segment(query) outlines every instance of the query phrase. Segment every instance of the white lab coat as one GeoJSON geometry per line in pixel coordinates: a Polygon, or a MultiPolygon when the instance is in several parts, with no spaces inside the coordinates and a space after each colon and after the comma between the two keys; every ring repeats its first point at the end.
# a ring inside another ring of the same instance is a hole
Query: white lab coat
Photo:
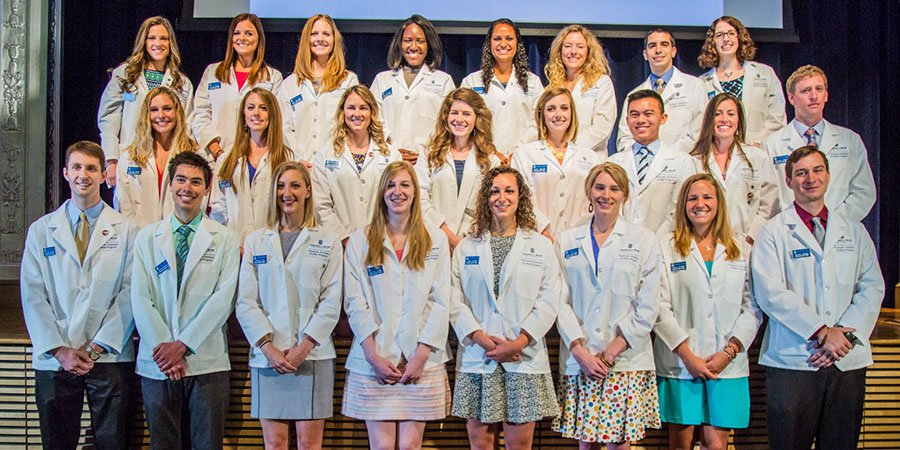
{"type": "Polygon", "coordinates": [[[320,150],[313,161],[312,176],[314,205],[321,227],[337,234],[342,239],[347,237],[355,230],[363,227],[370,222],[375,201],[380,201],[375,198],[382,173],[389,163],[402,159],[399,153],[392,145],[388,155],[381,154],[374,141],[370,140],[369,151],[361,171],[358,171],[352,155],[345,144],[343,152],[336,157],[330,145],[320,150]]]}
{"type": "MultiPolygon", "coordinates": [[[[429,226],[438,228],[445,223],[454,234],[462,237],[467,234],[474,219],[478,194],[483,178],[482,168],[477,164],[474,145],[472,146],[466,160],[461,183],[457,189],[455,164],[449,152],[444,163],[436,168],[430,168],[424,148],[420,148],[420,155],[415,166],[420,187],[422,213],[425,221],[429,226]]],[[[499,159],[494,155],[490,155],[490,168],[499,166],[499,159]]]]}
{"type": "MultiPolygon", "coordinates": [[[[146,165],[142,168],[133,162],[127,151],[121,155],[117,168],[117,184],[114,195],[114,203],[121,214],[141,228],[172,214],[174,210],[172,195],[169,191],[168,170],[168,160],[163,167],[162,182],[161,187],[158,182],[158,169],[153,152],[148,158],[146,165]]],[[[209,200],[208,196],[203,199],[200,211],[206,211],[209,200]]],[[[213,162],[208,152],[202,150],[201,154],[212,166],[213,162]]]]}
{"type": "Polygon", "coordinates": [[[142,377],[159,380],[167,379],[153,360],[153,350],[159,343],[181,341],[187,348],[184,358],[186,377],[230,370],[226,321],[232,310],[239,270],[238,237],[225,227],[203,216],[191,245],[184,268],[181,289],[177,289],[175,243],[170,216],[144,228],[138,234],[135,246],[132,283],[132,304],[140,342],[135,372],[142,377]]]}
{"type": "Polygon", "coordinates": [[[686,340],[689,349],[704,360],[728,345],[732,337],[739,341],[743,349],[717,377],[722,378],[749,377],[748,350],[755,337],[762,320],[762,315],[750,298],[750,269],[749,262],[750,246],[745,243],[738,243],[742,253],[738,259],[727,261],[724,244],[717,245],[713,256],[712,275],[708,271],[697,244],[691,239],[690,255],[682,256],[675,250],[673,235],[667,232],[659,235],[662,263],[659,316],[654,327],[654,353],[657,375],[668,378],[689,379],[693,378],[675,351],[676,347],[686,340]]]}
{"type": "Polygon", "coordinates": [[[467,336],[480,329],[488,335],[513,340],[524,330],[532,339],[521,352],[521,361],[502,363],[503,369],[511,373],[551,373],[550,362],[544,337],[556,319],[559,306],[559,293],[562,288],[559,273],[559,265],[554,255],[553,243],[535,231],[518,228],[514,243],[503,264],[499,284],[499,296],[494,295],[494,267],[489,234],[465,237],[454,252],[452,267],[452,287],[450,319],[459,340],[457,363],[457,371],[467,373],[493,373],[498,363],[485,356],[486,351],[467,336]]]}
{"type": "Polygon", "coordinates": [[[278,349],[287,349],[296,345],[307,335],[319,344],[310,353],[306,360],[334,359],[336,355],[331,334],[340,317],[342,286],[342,246],[336,234],[315,227],[302,230],[285,259],[283,253],[278,229],[263,228],[253,231],[244,242],[244,253],[241,265],[236,315],[250,344],[250,367],[267,368],[269,364],[264,354],[255,344],[266,335],[271,335],[272,342],[278,349]]]}
{"type": "Polygon", "coordinates": [[[606,152],[600,153],[569,141],[562,165],[558,161],[545,141],[534,141],[517,147],[513,153],[510,166],[521,173],[531,190],[533,204],[537,220],[537,230],[544,230],[548,225],[552,236],[580,224],[588,213],[589,202],[584,190],[585,178],[593,167],[606,160],[606,152]]]}
{"type": "Polygon", "coordinates": [[[602,75],[588,90],[583,92],[584,78],[579,78],[573,87],[572,94],[578,119],[578,133],[575,140],[581,147],[590,149],[602,155],[604,160],[608,153],[607,144],[612,132],[617,113],[614,87],[610,75],[602,75]]]}
{"type": "MultiPolygon", "coordinates": [[[[735,147],[724,177],[712,154],[709,155],[710,174],[719,182],[725,192],[729,221],[736,240],[744,242],[747,236],[755,239],[761,229],[769,219],[779,212],[781,208],[778,191],[778,182],[771,159],[759,148],[747,145],[741,145],[750,163],[741,156],[735,147]]],[[[696,164],[699,171],[703,171],[702,162],[697,159],[696,164]]]]}
{"type": "Polygon", "coordinates": [[[517,145],[537,139],[537,131],[534,115],[536,103],[543,91],[543,86],[538,76],[529,72],[527,79],[528,90],[526,94],[517,81],[515,68],[513,69],[505,89],[494,75],[489,89],[485,93],[485,87],[482,81],[482,72],[478,71],[470,74],[463,79],[461,86],[470,88],[482,95],[484,100],[492,114],[493,136],[493,141],[498,151],[509,157],[517,145]]]}
{"type": "Polygon", "coordinates": [[[33,348],[32,364],[35,370],[57,371],[61,369],[57,360],[47,352],[61,346],[80,348],[91,342],[101,344],[110,351],[103,354],[97,362],[105,363],[134,361],[135,356],[131,336],[134,326],[130,297],[132,250],[138,229],[110,207],[105,206],[95,223],[82,266],[78,258],[75,240],[66,212],[68,201],[56,210],[38,219],[29,227],[22,259],[20,288],[24,317],[33,348]]]}
{"type": "Polygon", "coordinates": [[[837,212],[829,209],[824,242],[824,250],[820,248],[813,235],[802,221],[794,208],[790,206],[772,219],[763,229],[753,248],[751,259],[753,299],[769,319],[762,342],[759,363],[766,366],[794,370],[816,371],[806,360],[817,351],[808,339],[823,325],[856,328],[854,335],[863,343],[854,347],[847,356],[833,364],[842,371],[860,369],[873,363],[871,346],[869,339],[878,317],[885,288],[873,242],[860,222],[847,219],[837,212]]]}
{"type": "Polygon", "coordinates": [[[276,69],[267,65],[268,73],[268,78],[260,80],[254,85],[246,82],[242,88],[238,90],[234,68],[230,67],[230,82],[226,83],[217,79],[215,75],[216,69],[220,63],[214,63],[207,66],[203,74],[194,98],[194,110],[190,118],[191,128],[194,137],[202,148],[206,149],[212,141],[218,138],[224,152],[229,152],[233,145],[238,123],[238,115],[241,101],[246,94],[255,87],[260,87],[275,92],[282,81],[282,74],[276,69]]]}
{"type": "Polygon", "coordinates": [[[371,85],[371,90],[380,107],[380,116],[386,132],[392,143],[397,149],[417,150],[419,146],[424,146],[433,132],[443,100],[456,86],[448,73],[438,70],[432,71],[424,64],[408,88],[401,68],[378,73],[371,85]]]}
{"type": "MultiPolygon", "coordinates": [[[[375,376],[375,372],[364,356],[361,342],[373,334],[377,353],[396,366],[404,356],[407,361],[413,357],[419,342],[428,345],[431,350],[424,369],[440,367],[450,358],[447,340],[449,325],[450,280],[449,275],[450,253],[446,235],[438,229],[427,229],[433,243],[426,256],[424,270],[414,271],[398,260],[387,235],[384,239],[384,262],[378,266],[365,265],[368,248],[364,230],[355,231],[348,242],[345,261],[345,308],[354,337],[346,363],[346,370],[362,375],[375,376]]],[[[408,257],[409,245],[408,241],[403,253],[404,260],[408,257]]]]}
{"type": "Polygon", "coordinates": [[[272,171],[269,160],[270,155],[267,151],[260,160],[252,184],[250,181],[246,159],[242,157],[238,160],[231,182],[219,179],[212,188],[210,196],[210,218],[234,231],[242,245],[244,238],[251,232],[256,229],[265,227],[271,198],[272,171]]]}
{"type": "MultiPolygon", "coordinates": [[[[825,121],[825,127],[818,146],[826,155],[829,164],[830,180],[825,196],[825,202],[830,211],[835,211],[854,221],[861,221],[866,217],[876,201],[876,188],[872,171],[867,159],[867,150],[860,136],[851,130],[825,121]]],[[[793,192],[786,184],[785,164],[788,156],[795,149],[806,145],[806,139],[798,134],[792,122],[769,137],[765,143],[766,150],[775,166],[781,198],[782,207],[792,206],[794,198],[793,192]]]]}
{"type": "MultiPolygon", "coordinates": [[[[126,64],[123,63],[115,69],[101,96],[97,119],[100,132],[101,146],[107,160],[118,160],[126,154],[126,149],[133,141],[142,105],[149,91],[146,80],[142,72],[135,81],[132,91],[124,92],[121,87],[121,81],[125,76],[126,64]]],[[[176,92],[186,115],[190,115],[193,108],[193,86],[189,78],[182,73],[182,88],[176,92]]],[[[171,72],[167,70],[160,86],[172,88],[173,78],[171,72]]]]}
{"type": "MultiPolygon", "coordinates": [[[[784,126],[786,122],[785,105],[785,99],[781,83],[774,71],[770,66],[754,61],[745,61],[743,64],[744,76],[741,100],[745,114],[746,124],[746,142],[755,145],[762,145],[767,136],[784,126]]],[[[706,84],[708,100],[720,93],[724,92],[720,83],[716,76],[716,68],[712,68],[700,77],[706,84]]]]}
{"type": "MultiPolygon", "coordinates": [[[[706,87],[703,81],[698,78],[682,72],[677,68],[673,66],[674,71],[662,94],[665,112],[668,117],[667,121],[660,126],[660,138],[663,143],[673,148],[689,153],[692,149],[700,134],[703,115],[708,101],[706,87]]],[[[633,136],[627,124],[627,95],[623,104],[623,113],[619,121],[618,129],[617,146],[618,151],[629,150],[634,142],[633,136]]],[[[649,77],[631,91],[629,95],[637,91],[647,89],[654,90],[649,77]]]]}
{"type": "Polygon", "coordinates": [[[630,197],[620,211],[628,221],[645,227],[655,232],[664,227],[671,228],[674,224],[674,213],[680,188],[685,179],[696,173],[694,158],[685,153],[667,146],[663,144],[650,165],[643,185],[638,185],[637,170],[633,152],[630,148],[610,156],[609,161],[617,164],[625,169],[630,183],[630,197]]]}
{"type": "Polygon", "coordinates": [[[347,76],[335,90],[316,93],[311,80],[305,80],[298,85],[298,77],[294,72],[279,85],[277,92],[282,114],[283,127],[286,143],[294,152],[294,160],[312,161],[317,152],[331,141],[334,128],[335,117],[342,96],[346,90],[359,84],[357,74],[347,70],[347,76]]]}
{"type": "Polygon", "coordinates": [[[562,299],[557,326],[561,337],[560,350],[560,363],[565,375],[579,375],[580,367],[569,351],[572,342],[580,339],[588,352],[595,355],[603,351],[614,338],[621,334],[630,346],[618,356],[611,371],[655,370],[650,334],[658,314],[661,261],[658,242],[651,231],[620,218],[605,242],[600,246],[599,260],[596,266],[591,241],[592,225],[590,221],[561,233],[557,238],[558,257],[561,263],[565,288],[562,292],[562,299]]]}

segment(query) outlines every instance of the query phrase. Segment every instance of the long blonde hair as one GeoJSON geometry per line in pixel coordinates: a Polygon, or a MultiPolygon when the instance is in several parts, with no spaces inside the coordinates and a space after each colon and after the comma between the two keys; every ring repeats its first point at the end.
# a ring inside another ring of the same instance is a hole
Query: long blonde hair
{"type": "Polygon", "coordinates": [[[310,36],[315,22],[321,19],[326,21],[331,28],[334,40],[332,50],[322,76],[322,92],[329,92],[338,88],[348,75],[346,67],[344,42],[341,34],[332,18],[325,14],[316,14],[307,20],[302,30],[294,65],[293,73],[297,75],[297,84],[301,85],[304,80],[313,80],[311,44],[310,36]]]}
{"type": "Polygon", "coordinates": [[[404,260],[407,266],[413,270],[420,270],[424,269],[425,258],[431,249],[432,239],[425,226],[421,211],[421,205],[419,191],[419,185],[415,171],[412,165],[405,161],[396,161],[389,164],[382,173],[379,184],[376,204],[374,208],[371,220],[365,231],[368,249],[365,261],[365,265],[382,265],[385,257],[384,242],[388,218],[388,210],[384,198],[389,182],[399,173],[405,170],[410,176],[413,183],[413,196],[410,211],[409,231],[407,241],[409,249],[404,260]]]}
{"type": "Polygon", "coordinates": [[[690,253],[691,243],[694,238],[694,227],[692,222],[687,218],[686,207],[687,198],[690,190],[695,182],[707,182],[715,189],[717,200],[717,211],[710,232],[714,237],[716,242],[721,243],[725,246],[726,260],[734,260],[740,257],[740,249],[733,237],[732,229],[728,218],[727,207],[724,191],[720,185],[710,174],[701,172],[693,175],[685,180],[680,190],[675,211],[674,246],[677,253],[684,257],[690,253]]]}
{"type": "Polygon", "coordinates": [[[139,167],[145,167],[155,148],[155,136],[150,119],[150,104],[155,97],[162,95],[169,97],[175,105],[175,124],[173,131],[172,147],[169,156],[170,158],[179,153],[186,151],[196,152],[199,147],[197,143],[189,134],[186,116],[182,105],[176,92],[169,88],[161,86],[151,90],[145,98],[142,104],[139,117],[135,131],[135,138],[126,150],[130,159],[139,167]]]}
{"type": "Polygon", "coordinates": [[[285,161],[276,167],[273,173],[270,189],[270,200],[267,213],[267,227],[277,231],[283,217],[283,212],[280,205],[277,192],[277,185],[282,175],[289,171],[294,170],[300,173],[301,179],[306,185],[310,193],[309,197],[305,199],[304,207],[302,228],[315,227],[317,224],[313,202],[311,178],[309,171],[303,164],[295,161],[285,161]]]}
{"type": "Polygon", "coordinates": [[[180,52],[172,25],[165,17],[155,16],[144,20],[136,36],[131,55],[124,62],[125,66],[125,77],[119,79],[120,86],[123,91],[129,92],[135,89],[134,85],[149,63],[149,58],[146,51],[146,41],[152,26],[161,25],[166,29],[169,36],[169,52],[166,59],[166,69],[172,77],[172,87],[180,92],[186,78],[180,70],[181,60],[180,52]]]}
{"type": "Polygon", "coordinates": [[[426,146],[428,164],[431,169],[435,169],[444,163],[449,152],[453,137],[448,124],[448,117],[452,104],[456,101],[460,101],[472,108],[475,114],[475,124],[469,139],[475,148],[475,158],[483,174],[491,168],[490,156],[497,152],[492,140],[492,115],[481,95],[468,88],[457,88],[450,92],[445,98],[441,106],[435,126],[434,132],[426,146]]]}
{"type": "MultiPolygon", "coordinates": [[[[232,189],[236,191],[233,181],[234,172],[238,165],[240,160],[249,158],[251,147],[250,132],[247,125],[244,111],[247,100],[251,95],[255,94],[261,98],[265,104],[268,115],[268,126],[266,130],[266,145],[268,149],[268,159],[270,168],[274,170],[284,162],[292,159],[293,152],[285,144],[282,129],[282,120],[278,101],[274,95],[268,90],[257,86],[244,96],[237,112],[238,118],[234,141],[234,145],[225,158],[218,172],[218,176],[221,181],[232,181],[232,189]]],[[[242,170],[241,177],[246,176],[246,171],[242,170]]]]}
{"type": "Polygon", "coordinates": [[[264,59],[265,55],[265,36],[261,21],[255,14],[243,13],[234,17],[228,29],[228,43],[224,60],[218,65],[215,71],[215,76],[219,81],[230,84],[230,71],[237,61],[237,55],[233,47],[232,41],[233,35],[237,25],[243,21],[248,21],[255,27],[257,34],[257,47],[254,53],[254,57],[248,72],[247,81],[250,85],[256,84],[258,80],[268,79],[270,75],[264,59]]]}
{"type": "Polygon", "coordinates": [[[349,96],[354,93],[360,96],[370,109],[370,122],[367,128],[367,132],[371,140],[374,141],[381,154],[385,156],[389,155],[389,148],[385,138],[383,126],[378,116],[379,109],[375,98],[369,89],[363,85],[357,85],[349,88],[344,92],[340,100],[335,116],[335,126],[332,140],[334,155],[341,156],[349,129],[346,123],[343,108],[349,96]]]}
{"type": "Polygon", "coordinates": [[[538,101],[534,113],[534,117],[538,132],[538,139],[543,140],[547,139],[549,134],[544,115],[543,109],[550,100],[559,95],[565,95],[569,102],[569,106],[571,115],[569,124],[566,131],[565,136],[566,141],[574,142],[578,133],[578,119],[573,97],[570,91],[565,86],[552,86],[545,89],[538,101]]]}
{"type": "Polygon", "coordinates": [[[585,62],[579,73],[583,79],[582,92],[588,91],[602,75],[611,75],[610,66],[600,43],[595,34],[581,25],[574,24],[563,28],[554,39],[551,45],[548,62],[544,69],[550,87],[565,86],[566,82],[566,70],[563,63],[562,52],[563,41],[571,33],[576,32],[581,33],[587,44],[588,51],[585,62]]]}

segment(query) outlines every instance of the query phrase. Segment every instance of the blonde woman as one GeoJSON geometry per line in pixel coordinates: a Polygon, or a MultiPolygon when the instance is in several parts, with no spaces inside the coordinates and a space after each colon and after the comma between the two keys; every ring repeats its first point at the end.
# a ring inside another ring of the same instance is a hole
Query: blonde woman
{"type": "Polygon", "coordinates": [[[480,95],[468,88],[459,88],[452,91],[443,101],[430,140],[424,148],[424,155],[416,162],[422,193],[423,214],[428,225],[438,227],[446,234],[452,251],[468,231],[474,217],[478,188],[485,173],[501,161],[493,144],[491,114],[480,95]]]}
{"type": "Polygon", "coordinates": [[[472,449],[493,449],[502,424],[506,449],[531,449],[536,421],[559,415],[559,407],[555,397],[548,352],[544,338],[556,319],[559,293],[561,289],[558,261],[554,258],[552,242],[537,232],[529,189],[523,178],[515,169],[500,166],[490,170],[480,184],[475,217],[470,234],[459,245],[452,264],[452,290],[450,319],[459,340],[453,408],[453,415],[466,419],[469,440],[472,449]]]}
{"type": "Polygon", "coordinates": [[[202,148],[207,149],[216,160],[232,149],[234,135],[239,123],[239,105],[248,92],[257,87],[274,92],[282,81],[282,73],[265,63],[265,34],[260,19],[254,14],[242,13],[233,18],[228,30],[229,41],[224,60],[206,67],[194,98],[195,107],[191,119],[192,133],[202,148]]]}
{"type": "Polygon", "coordinates": [[[746,126],[745,113],[740,100],[732,94],[722,92],[709,101],[704,114],[699,138],[691,151],[701,172],[707,173],[719,183],[727,200],[727,216],[736,240],[752,244],[767,221],[780,211],[779,184],[773,162],[762,149],[745,143],[746,126]]]}
{"type": "Polygon", "coordinates": [[[539,230],[551,237],[580,223],[588,213],[588,201],[581,188],[584,178],[592,168],[606,159],[606,152],[597,152],[575,143],[579,130],[577,110],[572,95],[566,87],[558,86],[546,89],[539,99],[535,111],[535,120],[538,130],[538,140],[518,147],[513,154],[511,166],[522,173],[532,192],[539,230]]]}
{"type": "MultiPolygon", "coordinates": [[[[169,88],[160,86],[151,90],[145,97],[140,113],[134,139],[123,154],[117,167],[119,173],[117,177],[118,182],[114,196],[114,203],[120,213],[140,227],[150,224],[170,215],[173,211],[173,200],[168,191],[168,162],[173,156],[185,151],[197,152],[199,148],[197,144],[188,134],[188,126],[183,107],[176,92],[169,88]]],[[[203,200],[201,208],[205,211],[209,197],[203,200]]],[[[211,161],[209,155],[202,155],[206,160],[211,161]]]]}
{"type": "Polygon", "coordinates": [[[121,64],[112,71],[111,78],[102,94],[97,119],[100,132],[101,144],[107,159],[107,181],[110,186],[116,186],[118,173],[117,166],[118,161],[135,138],[135,134],[140,118],[145,116],[140,114],[144,100],[149,91],[160,86],[171,88],[188,116],[192,112],[193,86],[188,78],[181,70],[181,55],[171,23],[163,17],[156,16],[144,20],[135,39],[132,54],[121,64]]]}
{"type": "Polygon", "coordinates": [[[668,423],[670,448],[693,449],[695,426],[701,426],[700,439],[701,449],[725,450],[731,429],[749,426],[750,407],[748,350],[761,323],[762,314],[750,299],[749,245],[735,240],[730,229],[725,192],[717,180],[709,173],[699,173],[687,179],[680,190],[675,217],[675,232],[660,235],[663,269],[659,316],[654,329],[655,336],[654,349],[662,421],[668,423]]]}
{"type": "Polygon", "coordinates": [[[322,227],[338,234],[345,241],[354,230],[365,226],[373,210],[376,199],[377,182],[385,168],[392,162],[400,159],[400,154],[387,144],[379,117],[379,108],[370,90],[361,84],[347,89],[342,96],[334,119],[336,127],[330,144],[319,151],[315,157],[312,170],[316,211],[322,227]]]}
{"type": "Polygon", "coordinates": [[[552,42],[548,62],[544,69],[550,87],[565,87],[572,95],[579,118],[577,140],[583,148],[592,150],[602,155],[604,160],[607,153],[607,144],[612,132],[617,113],[616,99],[609,65],[601,45],[594,33],[580,25],[569,25],[561,30],[552,42]]]}
{"type": "Polygon", "coordinates": [[[632,441],[643,440],[647,428],[660,428],[654,359],[650,334],[657,317],[661,264],[658,241],[652,231],[629,222],[620,216],[620,210],[632,192],[625,169],[611,161],[593,167],[584,181],[584,190],[589,200],[592,213],[590,220],[559,235],[557,243],[564,279],[567,284],[557,323],[561,338],[560,360],[564,361],[559,392],[563,405],[561,417],[551,426],[565,437],[578,440],[580,450],[599,449],[605,444],[608,450],[629,449],[632,441]]]}
{"type": "Polygon", "coordinates": [[[266,194],[269,190],[274,170],[283,162],[292,160],[292,151],[285,145],[281,128],[281,118],[277,98],[268,90],[258,87],[251,90],[241,101],[239,124],[234,137],[234,148],[220,163],[217,173],[217,180],[212,190],[210,218],[226,226],[237,234],[241,242],[251,231],[264,226],[270,205],[266,194]]]}
{"type": "Polygon", "coordinates": [[[392,39],[388,52],[388,70],[378,73],[370,86],[382,110],[383,120],[389,138],[406,160],[415,163],[418,157],[418,148],[426,143],[441,106],[442,100],[456,87],[450,75],[438,69],[442,61],[443,53],[440,37],[431,22],[416,13],[405,20],[392,39]]]}
{"type": "Polygon", "coordinates": [[[289,449],[289,428],[294,424],[298,449],[322,448],[325,420],[333,414],[334,361],[336,354],[331,335],[339,317],[341,308],[342,248],[337,236],[317,226],[312,202],[310,173],[302,163],[288,161],[275,168],[269,190],[269,204],[266,226],[249,234],[244,243],[244,256],[241,265],[236,315],[250,344],[251,396],[251,416],[261,421],[266,450],[289,449]]]}
{"type": "Polygon", "coordinates": [[[302,30],[292,73],[282,82],[277,91],[283,115],[284,128],[287,144],[295,151],[295,158],[310,167],[316,153],[330,141],[334,127],[333,115],[344,92],[350,87],[359,84],[357,75],[346,68],[344,43],[342,35],[329,15],[317,14],[308,19],[302,30]]]}
{"type": "Polygon", "coordinates": [[[420,449],[426,422],[445,418],[449,411],[450,390],[444,363],[448,360],[447,345],[450,292],[449,248],[446,237],[439,229],[426,227],[422,217],[418,183],[413,167],[405,161],[397,161],[388,165],[381,175],[376,192],[377,198],[370,221],[366,227],[353,233],[347,247],[345,265],[345,307],[354,336],[346,364],[348,372],[344,393],[342,413],[349,417],[365,420],[371,449],[420,449]]]}

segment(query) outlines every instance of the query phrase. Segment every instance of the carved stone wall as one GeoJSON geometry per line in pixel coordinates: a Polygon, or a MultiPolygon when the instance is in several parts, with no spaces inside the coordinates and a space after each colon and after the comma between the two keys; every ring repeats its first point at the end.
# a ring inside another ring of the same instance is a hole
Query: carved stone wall
{"type": "Polygon", "coordinates": [[[29,224],[46,211],[47,186],[45,172],[49,150],[47,146],[48,115],[47,111],[48,86],[47,69],[57,58],[48,58],[49,27],[51,16],[58,13],[59,6],[48,0],[0,0],[0,280],[14,280],[18,278],[25,236],[29,224]]]}

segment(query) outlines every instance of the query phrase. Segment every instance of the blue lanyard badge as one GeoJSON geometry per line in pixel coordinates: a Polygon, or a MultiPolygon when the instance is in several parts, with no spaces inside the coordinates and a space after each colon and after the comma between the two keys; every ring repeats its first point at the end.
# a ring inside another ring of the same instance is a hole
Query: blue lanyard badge
{"type": "Polygon", "coordinates": [[[379,266],[369,266],[367,269],[367,273],[370,277],[383,274],[384,270],[382,265],[377,265],[379,266]]]}
{"type": "MultiPolygon", "coordinates": [[[[599,246],[594,235],[593,230],[593,225],[590,232],[593,255],[594,253],[594,264],[595,262],[594,268],[595,274],[598,269],[599,250],[599,246]]],[[[591,222],[593,224],[593,218],[591,222]]]]}

